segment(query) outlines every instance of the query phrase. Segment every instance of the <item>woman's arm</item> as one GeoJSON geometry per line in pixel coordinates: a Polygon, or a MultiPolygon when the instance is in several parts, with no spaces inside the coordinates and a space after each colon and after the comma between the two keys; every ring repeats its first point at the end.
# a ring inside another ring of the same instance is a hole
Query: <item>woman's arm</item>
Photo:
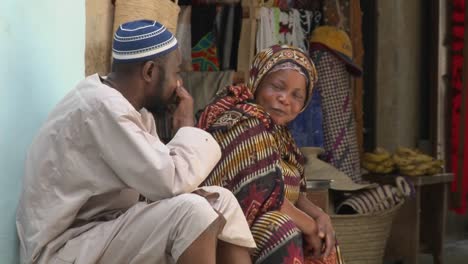
{"type": "Polygon", "coordinates": [[[332,225],[329,215],[325,213],[322,209],[311,202],[304,193],[301,193],[297,202],[297,207],[302,211],[311,217],[316,221],[318,230],[318,234],[320,238],[325,240],[326,249],[325,249],[324,256],[328,256],[335,245],[335,232],[332,225]]]}
{"type": "Polygon", "coordinates": [[[283,203],[279,211],[289,216],[297,227],[301,230],[303,234],[307,244],[305,248],[308,252],[303,255],[307,255],[311,254],[315,257],[320,257],[322,250],[322,244],[320,239],[317,233],[317,224],[314,219],[305,213],[294,206],[289,200],[285,198],[283,203]]]}

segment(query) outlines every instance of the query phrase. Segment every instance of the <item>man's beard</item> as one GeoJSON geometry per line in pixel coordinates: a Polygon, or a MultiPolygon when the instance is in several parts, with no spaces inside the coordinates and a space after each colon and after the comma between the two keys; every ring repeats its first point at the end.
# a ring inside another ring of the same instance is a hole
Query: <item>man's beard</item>
{"type": "Polygon", "coordinates": [[[174,91],[174,93],[169,100],[165,101],[161,100],[161,97],[159,96],[156,97],[151,105],[150,109],[147,110],[151,111],[154,114],[160,116],[168,114],[172,114],[177,105],[177,98],[174,91]]]}

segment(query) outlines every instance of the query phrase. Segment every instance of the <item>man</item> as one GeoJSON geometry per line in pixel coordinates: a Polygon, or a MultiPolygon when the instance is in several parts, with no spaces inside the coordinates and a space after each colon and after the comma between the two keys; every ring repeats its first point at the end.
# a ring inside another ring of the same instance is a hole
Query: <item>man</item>
{"type": "Polygon", "coordinates": [[[220,159],[220,148],[209,134],[193,127],[193,100],[181,85],[178,74],[181,59],[176,39],[165,27],[155,21],[139,20],[121,25],[113,37],[113,71],[105,78],[93,74],[77,85],[55,108],[31,145],[26,161],[23,189],[17,213],[17,223],[22,263],[216,263],[250,263],[248,249],[256,246],[242,212],[234,196],[227,190],[217,187],[197,188],[220,159]],[[178,131],[166,146],[158,138],[153,117],[149,112],[163,109],[176,102],[173,127],[178,131]],[[137,202],[140,194],[155,202],[137,202]]]}

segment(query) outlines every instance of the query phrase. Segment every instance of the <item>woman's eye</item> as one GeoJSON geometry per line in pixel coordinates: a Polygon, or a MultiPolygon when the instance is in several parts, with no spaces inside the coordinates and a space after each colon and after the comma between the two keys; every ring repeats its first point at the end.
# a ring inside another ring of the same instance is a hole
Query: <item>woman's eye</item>
{"type": "Polygon", "coordinates": [[[282,89],[282,87],[281,86],[276,84],[272,84],[273,89],[277,91],[281,91],[282,89]]]}
{"type": "Polygon", "coordinates": [[[294,97],[298,99],[302,99],[300,100],[304,99],[304,95],[300,94],[293,94],[294,97]]]}

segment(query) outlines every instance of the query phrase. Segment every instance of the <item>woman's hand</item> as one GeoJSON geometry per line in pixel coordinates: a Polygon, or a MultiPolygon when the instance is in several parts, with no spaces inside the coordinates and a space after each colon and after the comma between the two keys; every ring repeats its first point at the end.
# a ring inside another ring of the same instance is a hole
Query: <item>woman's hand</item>
{"type": "Polygon", "coordinates": [[[318,232],[317,223],[312,219],[311,218],[308,224],[307,222],[308,227],[303,230],[300,230],[303,232],[304,246],[304,257],[306,257],[319,258],[321,255],[323,246],[322,245],[322,239],[318,236],[318,232]]]}
{"type": "Polygon", "coordinates": [[[318,236],[318,226],[315,220],[304,212],[300,210],[293,204],[289,200],[285,198],[283,203],[279,211],[289,216],[296,226],[301,230],[305,244],[304,247],[304,256],[308,256],[310,257],[317,258],[321,256],[323,247],[322,243],[322,239],[318,236]]]}
{"type": "Polygon", "coordinates": [[[335,232],[332,225],[330,217],[320,208],[312,203],[305,194],[301,193],[298,200],[297,205],[298,208],[303,211],[310,216],[315,220],[317,224],[318,232],[319,237],[323,240],[324,245],[325,245],[322,251],[324,257],[327,257],[333,249],[335,245],[335,232]]]}
{"type": "Polygon", "coordinates": [[[327,257],[333,249],[335,245],[335,232],[332,225],[330,217],[325,213],[323,211],[322,214],[314,220],[317,222],[318,230],[318,235],[324,242],[325,246],[323,254],[324,257],[327,257]]]}

